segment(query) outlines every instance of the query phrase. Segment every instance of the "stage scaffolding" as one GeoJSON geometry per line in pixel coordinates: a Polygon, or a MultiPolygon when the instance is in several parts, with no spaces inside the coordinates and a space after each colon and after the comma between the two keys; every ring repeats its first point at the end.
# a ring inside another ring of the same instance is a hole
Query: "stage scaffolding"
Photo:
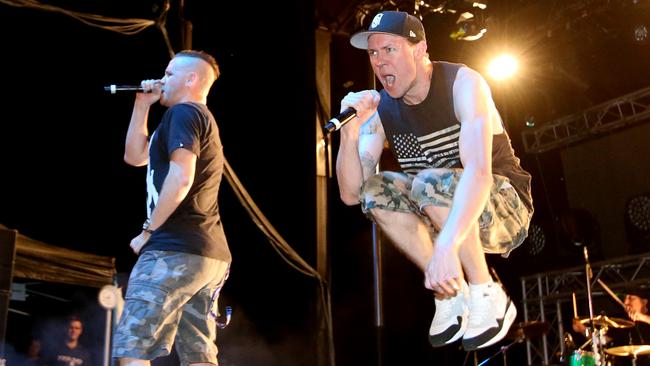
{"type": "Polygon", "coordinates": [[[589,138],[645,120],[650,116],[650,87],[625,95],[605,102],[587,109],[582,112],[561,118],[533,129],[522,131],[522,137],[526,153],[539,153],[570,145],[589,138]]]}
{"type": "MultiPolygon", "coordinates": [[[[571,306],[572,302],[572,294],[576,293],[576,298],[586,300],[587,296],[587,285],[585,271],[586,266],[579,266],[563,270],[541,273],[521,278],[521,282],[523,299],[524,321],[535,321],[548,322],[551,326],[548,333],[536,339],[527,340],[527,365],[549,365],[556,354],[564,354],[564,324],[572,324],[569,318],[567,323],[563,322],[562,307],[571,306]]],[[[638,255],[623,257],[611,260],[591,263],[593,277],[591,281],[592,299],[609,296],[597,281],[601,280],[613,291],[619,293],[627,286],[640,285],[648,285],[650,281],[650,252],[638,255]]]]}

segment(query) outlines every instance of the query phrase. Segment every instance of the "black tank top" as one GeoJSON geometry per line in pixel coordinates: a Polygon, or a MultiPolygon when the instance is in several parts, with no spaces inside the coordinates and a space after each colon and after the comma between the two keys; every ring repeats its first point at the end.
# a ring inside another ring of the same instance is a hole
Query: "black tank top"
{"type": "MultiPolygon", "coordinates": [[[[414,175],[423,169],[432,168],[462,168],[459,152],[460,123],[455,116],[453,101],[453,85],[459,68],[465,65],[437,61],[433,63],[433,71],[430,90],[424,101],[416,105],[408,105],[400,98],[393,98],[383,89],[380,93],[381,97],[378,110],[381,121],[392,151],[404,173],[414,175]]],[[[530,212],[533,210],[530,186],[532,176],[521,168],[519,159],[515,155],[509,137],[505,131],[493,136],[492,159],[492,173],[507,177],[530,212]]]]}

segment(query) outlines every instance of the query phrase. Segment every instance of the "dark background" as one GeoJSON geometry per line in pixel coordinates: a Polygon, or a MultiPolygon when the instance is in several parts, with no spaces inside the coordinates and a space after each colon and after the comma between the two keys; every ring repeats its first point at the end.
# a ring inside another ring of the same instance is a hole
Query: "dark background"
{"type": "MultiPolygon", "coordinates": [[[[521,57],[521,76],[503,84],[488,79],[522,165],[533,174],[534,221],[545,233],[544,245],[527,242],[507,259],[488,257],[517,304],[521,304],[520,276],[582,264],[581,249],[572,244],[576,236],[584,237],[595,261],[646,251],[646,243],[633,238],[624,224],[623,204],[630,196],[650,191],[647,123],[596,137],[589,142],[540,154],[525,154],[521,140],[526,121],[533,119],[539,125],[650,85],[650,45],[634,39],[634,27],[650,20],[648,1],[539,1],[511,0],[488,3],[487,36],[476,42],[453,41],[448,37],[458,15],[428,13],[424,17],[431,59],[463,62],[484,73],[486,61],[497,51],[508,50],[521,57]],[[579,233],[567,229],[566,222],[579,218],[579,233]]],[[[0,222],[28,236],[58,246],[114,257],[121,278],[127,276],[136,258],[127,246],[145,218],[145,171],[122,162],[124,140],[132,106],[133,95],[107,95],[102,86],[110,84],[137,84],[141,79],[161,77],[170,55],[161,31],[156,26],[129,36],[86,25],[64,14],[0,4],[0,24],[2,88],[0,222]]],[[[331,111],[320,111],[328,116],[337,112],[340,98],[348,92],[372,87],[366,54],[349,46],[349,33],[366,25],[384,3],[367,1],[185,2],[183,17],[193,23],[193,47],[213,54],[220,64],[222,76],[213,87],[208,103],[218,122],[227,159],[257,205],[288,243],[315,268],[315,196],[314,117],[316,113],[314,30],[318,27],[331,33],[331,111]]],[[[334,177],[329,192],[331,288],[336,361],[337,365],[380,364],[393,365],[462,364],[466,355],[456,345],[437,350],[430,347],[425,337],[433,312],[433,302],[417,270],[384,240],[384,326],[379,338],[373,323],[371,226],[356,207],[345,207],[339,200],[334,177]]],[[[222,365],[317,365],[317,281],[298,273],[279,257],[245,212],[225,180],[218,200],[234,259],[230,278],[222,293],[221,306],[233,306],[232,323],[218,335],[222,365]]],[[[10,312],[7,336],[11,348],[23,353],[31,335],[54,339],[65,315],[79,312],[86,322],[85,340],[100,359],[104,328],[103,310],[95,304],[97,289],[43,283],[29,285],[32,289],[69,300],[64,302],[33,294],[27,302],[12,301],[11,308],[30,313],[30,317],[10,312]]],[[[50,1],[65,9],[113,17],[157,19],[163,6],[163,1],[50,1]]],[[[171,1],[166,26],[173,49],[179,51],[181,43],[179,1],[171,1]]],[[[508,350],[511,362],[525,360],[525,346],[517,345],[508,350]]],[[[154,129],[163,109],[156,107],[150,116],[150,129],[154,129]]],[[[498,351],[498,345],[477,353],[480,360],[498,351]]],[[[335,133],[330,142],[335,157],[338,141],[335,133]]],[[[449,6],[466,7],[463,1],[449,1],[449,6]]],[[[412,3],[394,2],[410,12],[412,3]]]]}

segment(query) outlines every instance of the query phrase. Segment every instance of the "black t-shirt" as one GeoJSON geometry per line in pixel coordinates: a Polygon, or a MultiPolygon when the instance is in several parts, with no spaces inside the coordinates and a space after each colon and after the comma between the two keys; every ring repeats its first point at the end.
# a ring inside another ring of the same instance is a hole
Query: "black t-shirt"
{"type": "Polygon", "coordinates": [[[164,114],[160,124],[150,138],[149,153],[149,163],[147,169],[147,216],[150,216],[157,203],[159,194],[169,170],[172,153],[179,148],[184,148],[194,153],[197,157],[194,181],[186,197],[164,223],[158,227],[142,250],[163,250],[190,253],[230,262],[231,256],[223,229],[217,200],[224,167],[224,156],[218,128],[214,117],[205,105],[193,103],[182,103],[170,107],[164,114]]]}
{"type": "MultiPolygon", "coordinates": [[[[379,91],[381,96],[378,110],[384,130],[392,151],[401,168],[404,173],[414,175],[423,169],[436,168],[462,168],[460,157],[459,143],[461,124],[457,119],[454,112],[453,87],[457,72],[464,65],[437,61],[433,65],[431,85],[425,100],[416,105],[407,105],[402,98],[393,98],[384,90],[379,91]]],[[[528,209],[532,214],[531,175],[521,168],[519,159],[515,155],[505,128],[504,132],[493,136],[492,153],[492,173],[507,177],[528,209]]]]}
{"type": "Polygon", "coordinates": [[[69,348],[64,344],[60,344],[59,346],[47,347],[43,350],[42,364],[45,366],[92,366],[92,361],[90,353],[82,346],[78,345],[74,349],[69,348]]]}

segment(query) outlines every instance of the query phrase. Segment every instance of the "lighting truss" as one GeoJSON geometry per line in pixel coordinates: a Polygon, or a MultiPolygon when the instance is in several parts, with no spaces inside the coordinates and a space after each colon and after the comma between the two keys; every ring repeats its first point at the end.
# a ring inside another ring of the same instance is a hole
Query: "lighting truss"
{"type": "Polygon", "coordinates": [[[650,117],[650,87],[637,91],[611,100],[590,108],[582,112],[561,118],[533,129],[523,130],[522,135],[525,151],[529,153],[540,153],[554,149],[567,146],[592,137],[642,121],[650,117]]]}

